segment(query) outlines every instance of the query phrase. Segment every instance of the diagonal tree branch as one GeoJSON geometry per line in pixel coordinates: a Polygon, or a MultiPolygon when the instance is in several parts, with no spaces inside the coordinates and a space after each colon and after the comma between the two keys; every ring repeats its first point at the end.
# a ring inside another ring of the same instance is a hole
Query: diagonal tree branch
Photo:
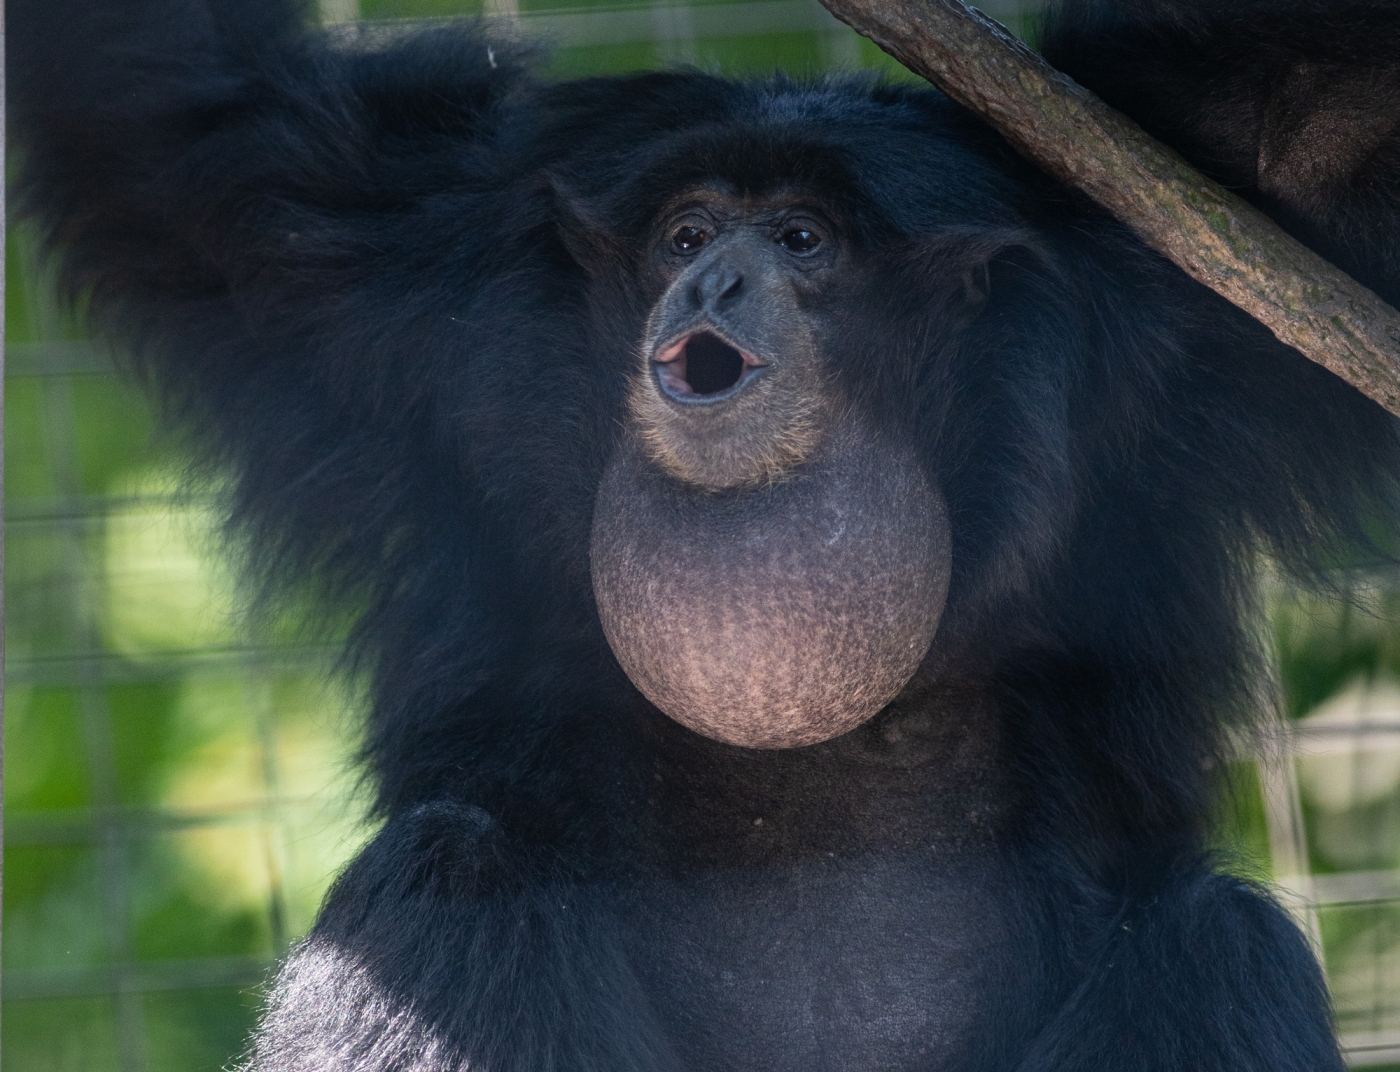
{"type": "Polygon", "coordinates": [[[1184,159],[1064,74],[1058,72],[996,22],[956,0],[820,0],[830,12],[993,126],[1024,156],[1059,179],[1081,189],[1188,274],[1255,317],[1284,342],[1336,374],[1396,415],[1400,415],[1400,312],[1284,232],[1264,214],[1193,169],[1184,159]]]}

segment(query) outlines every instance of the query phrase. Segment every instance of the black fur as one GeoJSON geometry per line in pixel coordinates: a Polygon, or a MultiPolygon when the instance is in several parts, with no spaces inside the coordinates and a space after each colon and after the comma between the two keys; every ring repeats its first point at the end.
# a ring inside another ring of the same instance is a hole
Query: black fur
{"type": "MultiPolygon", "coordinates": [[[[387,825],[335,886],[315,931],[287,967],[251,1061],[260,1070],[599,1072],[764,1068],[1297,1072],[1340,1068],[1321,976],[1303,939],[1264,894],[1215,873],[1201,852],[1215,757],[1259,704],[1252,575],[1259,546],[1301,574],[1368,546],[1364,532],[1391,519],[1398,446],[1392,418],[1163,262],[1092,206],[1031,169],[938,92],[864,82],[737,84],[690,72],[545,84],[469,25],[425,31],[375,47],[332,47],[278,0],[9,0],[12,117],[24,156],[17,190],[98,329],[121,339],[208,464],[229,475],[230,532],[266,597],[313,591],[329,619],[352,618],[351,652],[373,681],[365,751],[387,825]],[[954,573],[947,612],[925,667],[889,711],[842,739],[794,752],[751,753],[701,740],[661,718],[622,677],[596,624],[586,567],[593,492],[616,441],[645,306],[633,265],[652,215],[684,183],[712,174],[754,191],[797,184],[836,204],[865,269],[833,351],[846,396],[892,434],[911,436],[951,507],[954,573]],[[968,976],[964,1009],[925,1014],[921,966],[961,964],[982,903],[997,956],[968,976]],[[906,945],[931,950],[866,1006],[860,996],[906,945]],[[988,297],[973,320],[953,308],[971,279],[988,297]],[[770,928],[810,954],[757,954],[770,928]]],[[[1395,302],[1400,299],[1400,6],[1388,1],[1083,0],[1049,22],[1049,55],[1395,302]]]]}

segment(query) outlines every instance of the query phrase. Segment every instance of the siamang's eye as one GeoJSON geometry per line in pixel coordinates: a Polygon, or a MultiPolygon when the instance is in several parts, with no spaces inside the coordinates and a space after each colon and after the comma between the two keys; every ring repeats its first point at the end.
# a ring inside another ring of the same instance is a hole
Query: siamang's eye
{"type": "Polygon", "coordinates": [[[709,234],[703,229],[690,225],[682,225],[671,235],[671,243],[674,250],[681,253],[691,253],[701,248],[710,240],[709,234]]]}
{"type": "Polygon", "coordinates": [[[783,232],[779,239],[780,244],[790,252],[799,255],[809,253],[816,249],[823,239],[813,231],[803,228],[792,228],[783,232]]]}

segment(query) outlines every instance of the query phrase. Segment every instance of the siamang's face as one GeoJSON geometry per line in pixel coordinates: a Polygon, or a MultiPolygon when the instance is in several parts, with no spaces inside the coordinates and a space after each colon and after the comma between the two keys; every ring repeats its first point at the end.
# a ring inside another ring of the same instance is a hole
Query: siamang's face
{"type": "Polygon", "coordinates": [[[701,189],[672,202],[656,222],[645,262],[656,299],[647,318],[629,397],[629,434],[606,474],[595,504],[591,567],[597,602],[609,643],[634,684],[665,713],[706,736],[748,747],[791,747],[830,739],[871,717],[902,690],[928,651],[948,589],[950,543],[943,500],[909,449],[858,417],[840,394],[836,363],[876,359],[879,355],[832,352],[833,328],[850,309],[856,265],[835,214],[797,195],[755,201],[716,189],[701,189]]]}
{"type": "Polygon", "coordinates": [[[681,481],[713,490],[761,486],[781,477],[808,458],[816,448],[834,403],[818,342],[826,319],[839,310],[841,276],[850,269],[831,217],[814,206],[786,200],[750,204],[718,192],[694,195],[663,215],[650,244],[649,267],[664,292],[651,310],[641,348],[648,362],[631,395],[631,412],[657,464],[681,481]]]}

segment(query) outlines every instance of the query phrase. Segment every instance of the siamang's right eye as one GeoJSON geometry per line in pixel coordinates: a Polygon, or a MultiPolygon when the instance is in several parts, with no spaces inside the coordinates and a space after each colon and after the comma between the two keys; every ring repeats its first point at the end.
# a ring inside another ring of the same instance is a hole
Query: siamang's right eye
{"type": "Polygon", "coordinates": [[[671,243],[674,250],[679,253],[686,254],[695,252],[705,245],[710,239],[710,235],[704,229],[691,225],[682,225],[674,231],[671,237],[671,243]]]}

